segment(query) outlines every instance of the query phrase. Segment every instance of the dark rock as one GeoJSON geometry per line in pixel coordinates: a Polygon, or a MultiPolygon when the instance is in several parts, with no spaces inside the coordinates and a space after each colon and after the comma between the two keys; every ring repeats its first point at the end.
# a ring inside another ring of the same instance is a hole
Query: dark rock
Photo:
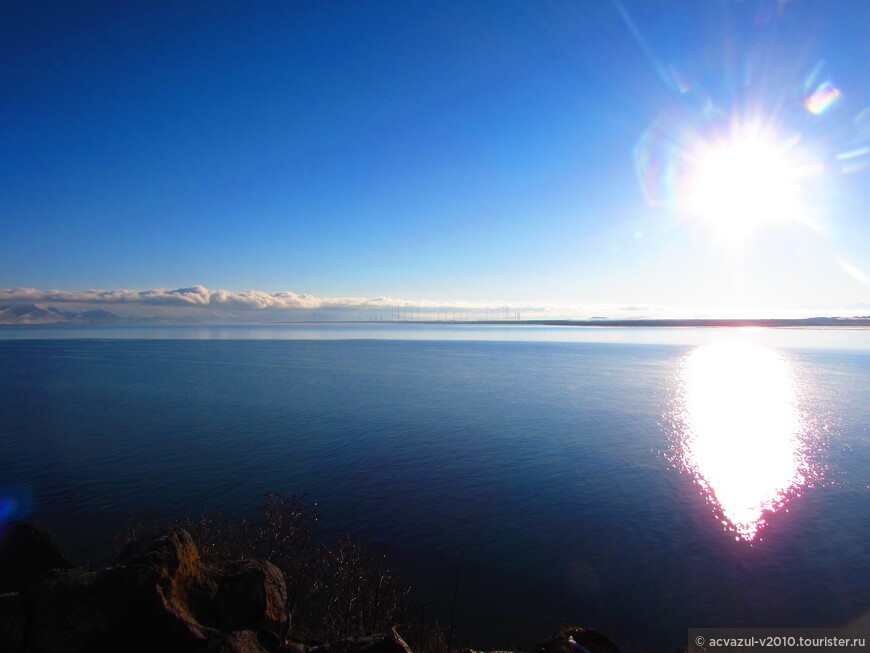
{"type": "Polygon", "coordinates": [[[286,590],[283,574],[273,564],[259,560],[245,560],[213,565],[202,563],[195,545],[186,531],[176,530],[161,538],[134,542],[123,550],[113,566],[96,572],[79,569],[54,570],[45,573],[12,598],[0,597],[0,628],[10,623],[9,646],[0,646],[3,651],[37,653],[55,651],[99,653],[120,650],[144,653],[154,651],[180,652],[221,651],[228,653],[263,653],[279,649],[288,625],[288,616],[285,610],[286,590]],[[22,613],[25,617],[23,628],[19,628],[22,613]]]}
{"type": "MultiPolygon", "coordinates": [[[[111,567],[96,571],[72,567],[44,530],[28,524],[15,524],[0,547],[0,577],[8,591],[0,594],[0,650],[4,653],[113,653],[117,651],[144,653],[155,651],[170,653],[413,653],[394,627],[390,633],[344,639],[312,646],[285,641],[291,620],[286,608],[287,589],[283,572],[267,561],[251,559],[210,564],[203,561],[190,535],[180,528],[156,539],[143,539],[127,545],[111,567]]],[[[592,630],[576,627],[565,629],[535,647],[535,653],[621,653],[612,640],[592,630]]]]}
{"type": "Polygon", "coordinates": [[[190,616],[199,626],[225,633],[240,630],[265,631],[260,639],[279,644],[289,624],[289,616],[286,611],[286,586],[283,572],[267,561],[252,559],[213,564],[207,564],[201,561],[195,546],[187,531],[177,530],[157,540],[135,542],[124,549],[116,561],[131,570],[142,568],[165,574],[172,579],[162,594],[164,605],[172,612],[190,616]]]}
{"type": "Polygon", "coordinates": [[[268,653],[259,645],[258,635],[252,631],[236,631],[225,637],[225,638],[216,649],[216,653],[268,653]]]}
{"type": "Polygon", "coordinates": [[[281,653],[309,653],[311,647],[302,643],[294,642],[285,643],[281,650],[281,653]]]}
{"type": "Polygon", "coordinates": [[[18,593],[8,593],[0,595],[0,651],[19,651],[24,640],[26,620],[23,603],[18,593]]]}
{"type": "Polygon", "coordinates": [[[593,630],[581,627],[570,627],[557,632],[552,638],[536,645],[534,653],[620,653],[619,648],[607,637],[593,630]]]}
{"type": "Polygon", "coordinates": [[[203,628],[186,614],[179,602],[172,601],[170,596],[176,579],[173,575],[161,575],[156,570],[143,567],[123,567],[119,566],[96,572],[77,569],[52,572],[30,586],[22,593],[28,618],[27,636],[24,649],[36,653],[43,651],[103,651],[120,650],[143,651],[152,650],[191,651],[207,641],[209,635],[219,635],[203,628]]]}
{"type": "Polygon", "coordinates": [[[217,620],[216,626],[225,631],[252,629],[263,629],[277,634],[287,625],[288,617],[285,607],[286,597],[286,588],[284,576],[280,570],[272,564],[257,558],[231,562],[216,566],[217,590],[213,598],[213,603],[217,620]]]}
{"type": "Polygon", "coordinates": [[[350,638],[339,640],[318,646],[310,649],[309,653],[411,653],[410,649],[394,628],[390,634],[380,635],[375,635],[367,637],[350,638]]]}
{"type": "Polygon", "coordinates": [[[73,565],[59,549],[48,532],[32,524],[24,522],[13,522],[7,529],[0,542],[0,594],[12,591],[17,591],[49,570],[73,568],[73,565]]]}
{"type": "Polygon", "coordinates": [[[188,532],[182,529],[178,529],[156,538],[142,538],[127,544],[114,561],[114,565],[142,565],[165,570],[178,570],[189,573],[199,561],[199,554],[195,544],[188,532]]]}

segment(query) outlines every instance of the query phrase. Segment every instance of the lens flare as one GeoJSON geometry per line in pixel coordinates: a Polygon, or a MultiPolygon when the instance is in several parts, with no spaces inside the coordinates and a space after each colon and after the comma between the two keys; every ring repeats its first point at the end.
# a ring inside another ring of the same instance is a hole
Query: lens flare
{"type": "Polygon", "coordinates": [[[836,158],[840,166],[841,171],[845,174],[854,174],[870,168],[870,147],[864,146],[837,154],[836,158]]]}
{"type": "Polygon", "coordinates": [[[827,81],[820,85],[812,94],[805,98],[804,103],[805,108],[810,112],[816,115],[821,115],[835,105],[841,96],[840,90],[834,86],[831,82],[827,81]]]}
{"type": "Polygon", "coordinates": [[[4,534],[5,528],[9,523],[26,518],[32,512],[34,499],[33,494],[27,487],[16,485],[12,486],[0,487],[0,537],[4,534]]]}

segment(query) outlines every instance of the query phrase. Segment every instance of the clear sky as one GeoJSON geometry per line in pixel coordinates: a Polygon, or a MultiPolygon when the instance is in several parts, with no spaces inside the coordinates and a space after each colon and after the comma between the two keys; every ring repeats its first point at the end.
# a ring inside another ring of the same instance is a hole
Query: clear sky
{"type": "Polygon", "coordinates": [[[6,5],[0,25],[0,289],[0,302],[99,300],[105,309],[190,302],[224,308],[359,305],[376,309],[404,301],[428,308],[510,305],[530,316],[655,315],[670,312],[774,312],[809,307],[867,315],[870,298],[870,4],[863,0],[547,0],[194,2],[31,2],[6,5]]]}

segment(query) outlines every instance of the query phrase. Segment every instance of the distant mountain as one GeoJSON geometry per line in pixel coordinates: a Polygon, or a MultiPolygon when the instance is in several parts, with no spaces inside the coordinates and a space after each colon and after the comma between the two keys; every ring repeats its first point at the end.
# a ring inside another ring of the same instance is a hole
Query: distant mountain
{"type": "Polygon", "coordinates": [[[106,324],[120,321],[122,318],[112,313],[102,309],[91,309],[78,314],[71,318],[71,320],[77,323],[96,324],[106,324]]]}
{"type": "Polygon", "coordinates": [[[18,304],[12,305],[0,306],[0,324],[36,325],[45,324],[109,324],[122,321],[121,317],[101,309],[97,309],[80,312],[62,311],[54,307],[35,304],[18,304]]]}
{"type": "Polygon", "coordinates": [[[61,311],[53,307],[49,307],[33,304],[23,304],[0,307],[0,323],[9,324],[45,324],[63,322],[68,321],[74,314],[61,311]]]}

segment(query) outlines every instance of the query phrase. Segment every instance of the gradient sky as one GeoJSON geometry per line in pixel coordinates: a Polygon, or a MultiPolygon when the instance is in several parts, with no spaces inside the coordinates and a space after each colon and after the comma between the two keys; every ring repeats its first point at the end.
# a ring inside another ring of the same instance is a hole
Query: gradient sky
{"type": "Polygon", "coordinates": [[[870,5],[863,0],[716,1],[662,0],[307,2],[32,2],[7,5],[0,28],[0,213],[0,287],[64,291],[204,287],[240,291],[308,293],[317,297],[380,297],[417,303],[551,307],[552,315],[583,316],[625,306],[690,307],[730,311],[859,305],[870,301],[870,119],[870,5]],[[761,121],[820,167],[801,189],[806,219],[767,226],[738,244],[723,241],[714,228],[679,211],[668,176],[674,152],[688,136],[720,129],[735,118],[761,121]]]}

